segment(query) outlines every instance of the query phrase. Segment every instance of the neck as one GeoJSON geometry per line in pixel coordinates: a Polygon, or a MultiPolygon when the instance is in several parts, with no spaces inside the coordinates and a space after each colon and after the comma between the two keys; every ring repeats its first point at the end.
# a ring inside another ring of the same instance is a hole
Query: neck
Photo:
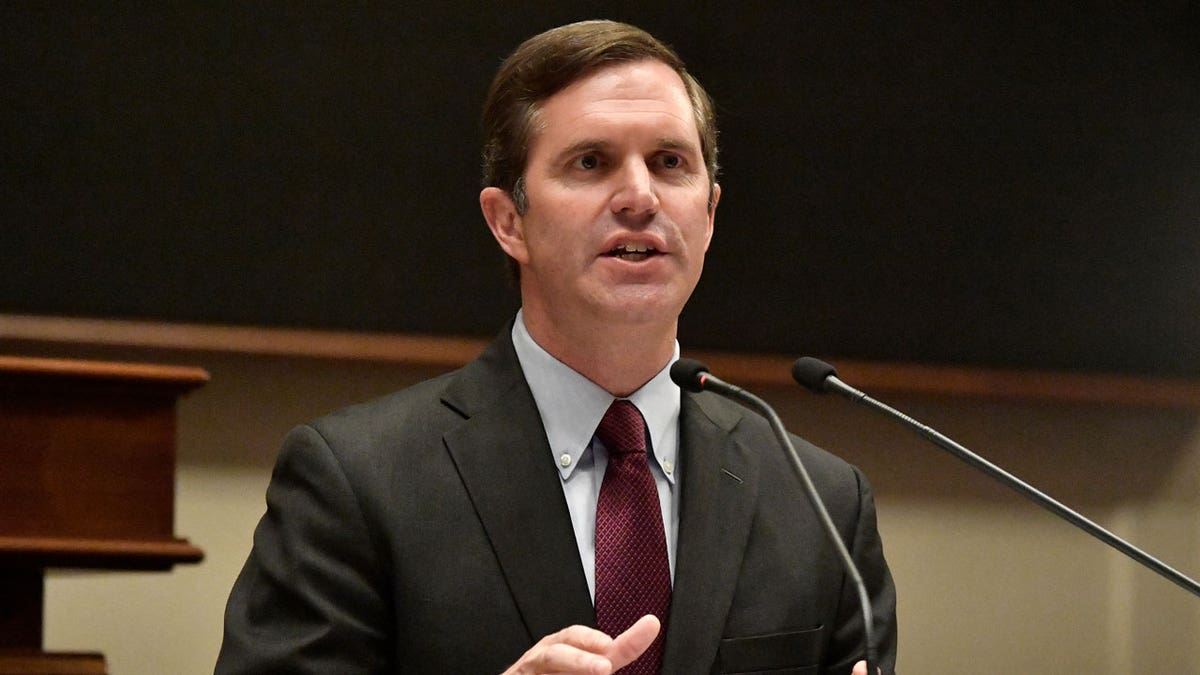
{"type": "Polygon", "coordinates": [[[655,376],[673,356],[677,322],[673,320],[666,324],[612,324],[596,325],[580,330],[564,330],[562,326],[546,320],[537,313],[525,311],[523,317],[531,337],[550,354],[614,396],[627,397],[655,376]]]}

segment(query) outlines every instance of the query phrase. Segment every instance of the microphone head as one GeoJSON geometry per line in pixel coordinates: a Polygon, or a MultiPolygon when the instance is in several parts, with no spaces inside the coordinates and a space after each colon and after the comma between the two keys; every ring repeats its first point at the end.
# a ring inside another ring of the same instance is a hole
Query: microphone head
{"type": "Polygon", "coordinates": [[[704,389],[703,376],[709,372],[708,368],[700,362],[694,359],[680,358],[671,366],[669,373],[672,381],[682,389],[693,392],[699,392],[704,389]]]}
{"type": "Polygon", "coordinates": [[[799,384],[816,393],[825,393],[827,389],[826,384],[828,378],[837,374],[835,368],[828,363],[812,357],[801,357],[792,365],[792,376],[799,384]]]}

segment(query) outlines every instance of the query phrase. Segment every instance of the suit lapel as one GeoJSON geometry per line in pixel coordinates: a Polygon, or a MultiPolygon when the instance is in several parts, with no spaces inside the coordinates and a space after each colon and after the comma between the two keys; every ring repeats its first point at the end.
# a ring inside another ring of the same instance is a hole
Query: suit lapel
{"type": "Polygon", "coordinates": [[[443,437],[493,548],[514,599],[533,641],[572,624],[594,625],[594,614],[569,515],[539,415],[506,331],[480,358],[463,369],[442,400],[468,418],[443,437]]]}
{"type": "Polygon", "coordinates": [[[757,495],[758,463],[749,450],[737,442],[736,426],[741,419],[740,409],[709,394],[692,395],[684,393],[682,401],[680,423],[680,448],[682,455],[682,488],[676,569],[663,670],[664,674],[693,675],[698,672],[706,672],[715,659],[716,651],[731,603],[749,533],[757,495]]]}

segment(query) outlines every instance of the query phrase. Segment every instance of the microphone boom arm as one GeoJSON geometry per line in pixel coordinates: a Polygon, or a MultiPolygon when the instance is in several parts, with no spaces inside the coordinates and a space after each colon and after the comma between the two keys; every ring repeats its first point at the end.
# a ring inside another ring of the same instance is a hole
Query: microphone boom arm
{"type": "Polygon", "coordinates": [[[1015,476],[930,427],[844,383],[833,374],[829,374],[824,381],[825,389],[834,391],[884,414],[899,420],[922,436],[959,459],[983,472],[1139,563],[1195,595],[1200,597],[1200,584],[1150,555],[1015,476]]]}

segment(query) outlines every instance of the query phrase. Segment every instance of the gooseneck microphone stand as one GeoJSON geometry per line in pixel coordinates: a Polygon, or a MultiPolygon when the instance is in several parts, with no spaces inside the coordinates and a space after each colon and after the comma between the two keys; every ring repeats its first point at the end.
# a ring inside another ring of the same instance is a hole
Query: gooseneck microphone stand
{"type": "Polygon", "coordinates": [[[941,448],[1082,530],[1119,551],[1136,562],[1155,572],[1200,598],[1200,583],[1186,576],[1008,472],[926,425],[848,385],[839,379],[834,368],[827,363],[811,357],[803,357],[795,362],[791,373],[798,383],[816,393],[834,392],[867,406],[901,422],[941,448]]]}

